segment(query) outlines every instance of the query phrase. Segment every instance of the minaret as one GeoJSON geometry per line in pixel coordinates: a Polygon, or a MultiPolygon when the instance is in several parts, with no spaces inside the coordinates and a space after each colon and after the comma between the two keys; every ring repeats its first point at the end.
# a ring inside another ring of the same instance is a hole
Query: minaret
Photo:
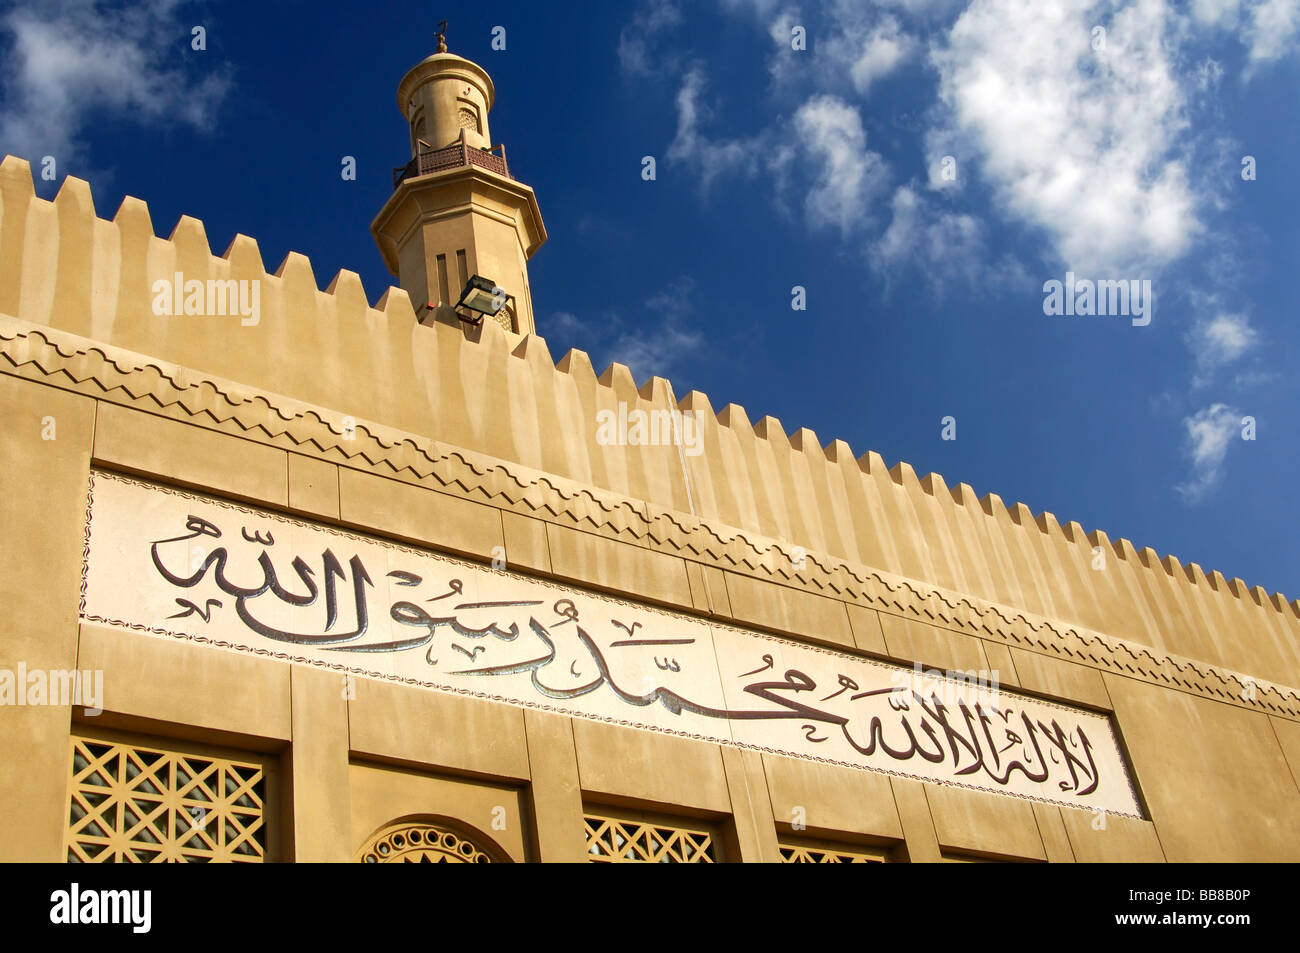
{"type": "Polygon", "coordinates": [[[487,120],[495,98],[492,80],[479,65],[446,51],[445,20],[438,33],[438,50],[405,74],[396,92],[399,109],[408,122],[412,161],[393,172],[395,189],[371,225],[372,234],[391,273],[397,275],[423,324],[436,319],[457,320],[453,309],[471,276],[486,278],[505,294],[505,307],[492,318],[510,333],[534,334],[535,328],[526,263],[547,237],[533,190],[510,176],[503,145],[492,145],[487,120]]]}

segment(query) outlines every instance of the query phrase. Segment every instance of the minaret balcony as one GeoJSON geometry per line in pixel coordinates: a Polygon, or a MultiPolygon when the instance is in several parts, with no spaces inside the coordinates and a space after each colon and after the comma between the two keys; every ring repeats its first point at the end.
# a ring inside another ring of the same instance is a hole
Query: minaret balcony
{"type": "Polygon", "coordinates": [[[469,146],[462,131],[460,139],[448,146],[423,152],[419,154],[403,167],[393,169],[393,185],[395,190],[407,179],[464,166],[477,166],[512,179],[508,168],[504,144],[498,144],[490,150],[469,146]]]}

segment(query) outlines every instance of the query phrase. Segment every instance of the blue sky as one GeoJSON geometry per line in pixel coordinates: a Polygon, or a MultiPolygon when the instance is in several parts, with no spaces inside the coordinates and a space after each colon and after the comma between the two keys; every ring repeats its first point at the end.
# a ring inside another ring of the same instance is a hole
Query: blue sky
{"type": "Polygon", "coordinates": [[[340,267],[360,272],[372,302],[392,282],[367,231],[408,151],[394,90],[404,71],[433,50],[437,20],[449,20],[449,48],[484,65],[497,84],[492,136],[507,145],[513,174],[535,187],[550,238],[529,265],[537,324],[557,361],[570,346],[589,351],[596,366],[628,362],[636,378],[669,377],[679,398],[692,389],[818,435],[1000,496],[1272,590],[1299,597],[1296,276],[1300,255],[1300,0],[974,0],[718,0],[567,4],[452,2],[425,4],[192,3],[154,0],[130,6],[84,2],[6,6],[0,14],[0,149],[91,180],[100,216],[111,218],[125,193],[146,199],[162,236],[182,213],[200,218],[218,255],[238,231],[255,237],[272,270],[290,249],[308,255],[323,287],[340,267]],[[1155,304],[1146,327],[1122,315],[1045,315],[1044,283],[1070,272],[1094,280],[1150,280],[1155,304]],[[341,158],[357,158],[357,181],[340,178],[341,158]],[[806,288],[807,310],[791,310],[793,287],[806,288]],[[206,50],[191,49],[193,26],[205,27],[206,50]],[[493,27],[505,27],[506,50],[491,49],[493,27]],[[941,439],[944,417],[956,418],[956,440],[941,439]],[[644,156],[656,158],[655,179],[642,178],[644,156]],[[1255,440],[1242,439],[1244,417],[1254,418],[1255,440]]]}

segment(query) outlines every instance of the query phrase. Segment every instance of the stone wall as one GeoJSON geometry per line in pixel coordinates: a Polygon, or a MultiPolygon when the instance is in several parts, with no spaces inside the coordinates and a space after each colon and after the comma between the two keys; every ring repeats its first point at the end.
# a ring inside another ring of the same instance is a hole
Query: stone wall
{"type": "MultiPolygon", "coordinates": [[[[391,288],[372,309],[355,273],[340,272],[322,293],[305,258],[291,253],[272,276],[246,236],[214,258],[200,222],[183,217],[168,240],[156,238],[145,204],[128,197],[112,222],[97,219],[87,183],[68,177],[53,203],[35,197],[27,163],[8,157],[0,168],[0,382],[4,605],[0,663],[104,669],[112,705],[103,725],[279,753],[287,764],[285,858],[349,859],[372,828],[371,772],[405,772],[413,779],[391,791],[437,788],[466,811],[505,804],[519,835],[501,847],[519,858],[581,859],[583,800],[688,813],[724,823],[739,858],[775,860],[778,835],[799,806],[818,834],[892,844],[915,861],[954,851],[1038,860],[1300,858],[1300,604],[1027,510],[882,460],[764,418],[755,425],[734,405],[715,414],[701,393],[678,400],[662,378],[638,386],[621,364],[597,377],[585,354],[573,350],[555,365],[541,338],[418,322],[404,293],[391,288]],[[1150,820],[1111,818],[1102,830],[1087,812],[667,737],[369,681],[348,701],[326,674],[77,623],[77,603],[86,484],[91,466],[114,469],[486,561],[500,548],[512,569],[904,663],[998,671],[1006,686],[1115,714],[1150,820]],[[155,316],[151,282],[181,272],[185,277],[260,280],[260,318],[155,316]],[[673,446],[604,446],[596,441],[596,412],[628,407],[702,413],[705,453],[685,457],[673,446]],[[56,420],[57,440],[41,439],[46,417],[56,420]],[[1107,552],[1106,570],[1092,569],[1095,546],[1107,552]]],[[[6,858],[60,859],[66,810],[66,739],[83,715],[53,707],[6,710],[1,757],[28,767],[0,777],[0,850],[6,858]]]]}

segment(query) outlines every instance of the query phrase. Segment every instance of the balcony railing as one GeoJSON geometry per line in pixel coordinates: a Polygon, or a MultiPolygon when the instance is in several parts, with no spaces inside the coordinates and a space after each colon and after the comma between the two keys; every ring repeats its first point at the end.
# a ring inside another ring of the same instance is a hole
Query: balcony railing
{"type": "Polygon", "coordinates": [[[445,147],[420,153],[403,167],[393,169],[393,185],[396,190],[405,179],[459,167],[477,166],[507,177],[511,178],[507,164],[504,143],[493,147],[494,151],[468,146],[463,129],[459,141],[445,147]]]}

